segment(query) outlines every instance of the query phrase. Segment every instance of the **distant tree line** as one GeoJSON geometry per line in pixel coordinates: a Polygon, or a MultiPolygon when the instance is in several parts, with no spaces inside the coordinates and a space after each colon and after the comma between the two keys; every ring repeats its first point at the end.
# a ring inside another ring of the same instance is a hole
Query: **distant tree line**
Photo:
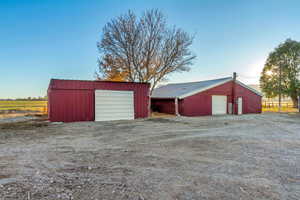
{"type": "Polygon", "coordinates": [[[40,97],[32,97],[18,98],[12,99],[14,98],[0,99],[0,101],[41,101],[46,100],[49,98],[46,96],[42,97],[38,96],[40,97]]]}

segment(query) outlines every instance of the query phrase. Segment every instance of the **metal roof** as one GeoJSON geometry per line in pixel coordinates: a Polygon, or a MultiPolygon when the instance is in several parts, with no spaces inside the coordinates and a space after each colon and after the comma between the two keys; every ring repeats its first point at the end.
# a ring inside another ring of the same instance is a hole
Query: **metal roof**
{"type": "Polygon", "coordinates": [[[225,77],[227,78],[222,78],[218,79],[210,80],[195,82],[182,83],[170,84],[165,85],[157,88],[153,90],[151,97],[154,98],[183,98],[203,91],[217,86],[223,84],[232,80],[232,77],[225,77]]]}

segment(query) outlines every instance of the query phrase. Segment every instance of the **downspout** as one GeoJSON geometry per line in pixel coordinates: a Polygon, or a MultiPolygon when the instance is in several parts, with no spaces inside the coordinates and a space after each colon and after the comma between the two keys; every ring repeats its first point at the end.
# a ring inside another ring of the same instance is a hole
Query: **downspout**
{"type": "Polygon", "coordinates": [[[233,74],[232,92],[232,113],[233,115],[238,113],[236,113],[236,107],[235,109],[236,105],[236,79],[237,75],[235,71],[233,74]]]}

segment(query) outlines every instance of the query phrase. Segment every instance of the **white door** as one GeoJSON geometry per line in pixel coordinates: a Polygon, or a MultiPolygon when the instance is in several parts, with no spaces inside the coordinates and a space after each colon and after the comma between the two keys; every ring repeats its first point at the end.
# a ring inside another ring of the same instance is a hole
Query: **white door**
{"type": "Polygon", "coordinates": [[[243,114],[243,104],[242,97],[239,97],[238,100],[238,113],[239,115],[243,114]]]}
{"type": "Polygon", "coordinates": [[[227,114],[227,96],[215,95],[213,95],[212,98],[212,115],[227,114]]]}
{"type": "Polygon", "coordinates": [[[95,93],[95,121],[99,121],[120,120],[127,120],[134,119],[134,96],[133,91],[122,91],[102,90],[96,90],[95,93]]]}

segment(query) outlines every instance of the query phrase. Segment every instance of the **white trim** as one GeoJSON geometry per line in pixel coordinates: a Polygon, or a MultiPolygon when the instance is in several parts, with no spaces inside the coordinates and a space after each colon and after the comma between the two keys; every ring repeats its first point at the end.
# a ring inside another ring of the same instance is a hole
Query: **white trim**
{"type": "Polygon", "coordinates": [[[204,88],[198,89],[185,94],[178,97],[180,99],[187,98],[185,97],[191,96],[193,95],[204,91],[218,86],[224,84],[233,80],[232,78],[229,78],[221,82],[219,82],[217,83],[204,88]]]}
{"type": "Polygon", "coordinates": [[[256,94],[260,96],[263,96],[262,93],[261,93],[253,88],[252,88],[237,80],[236,79],[236,83],[245,88],[250,90],[256,94]]]}

